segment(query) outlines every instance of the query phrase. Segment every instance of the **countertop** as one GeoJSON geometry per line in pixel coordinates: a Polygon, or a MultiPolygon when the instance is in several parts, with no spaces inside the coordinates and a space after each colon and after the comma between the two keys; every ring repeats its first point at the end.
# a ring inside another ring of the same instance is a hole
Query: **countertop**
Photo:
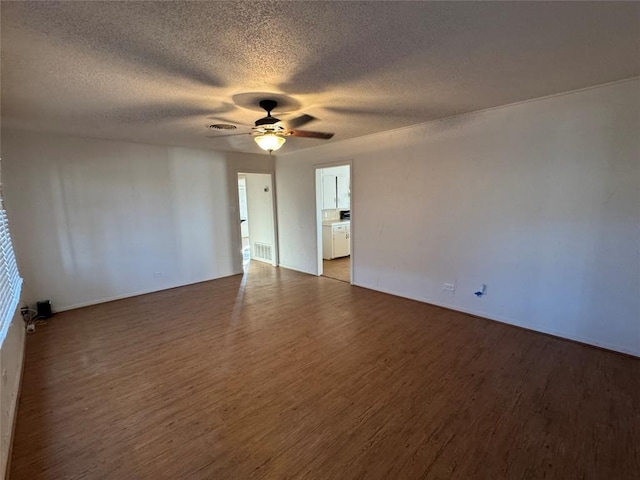
{"type": "Polygon", "coordinates": [[[343,220],[337,219],[333,219],[335,220],[327,220],[322,222],[322,225],[325,226],[330,226],[338,224],[348,224],[350,223],[350,219],[341,219],[343,220]]]}

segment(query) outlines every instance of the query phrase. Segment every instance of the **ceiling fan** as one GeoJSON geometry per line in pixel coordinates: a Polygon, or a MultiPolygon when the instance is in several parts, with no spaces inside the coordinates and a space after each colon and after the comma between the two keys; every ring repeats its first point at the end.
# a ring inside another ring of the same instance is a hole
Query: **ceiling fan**
{"type": "MultiPolygon", "coordinates": [[[[298,130],[298,128],[317,119],[310,115],[304,114],[284,122],[270,114],[277,107],[278,103],[274,100],[267,99],[259,101],[259,106],[266,111],[267,116],[257,120],[251,132],[246,132],[227,135],[219,135],[211,136],[211,138],[219,138],[228,136],[243,135],[253,135],[255,140],[259,147],[270,153],[279,149],[285,142],[287,136],[303,137],[304,138],[330,139],[335,135],[332,133],[298,130]]],[[[232,129],[236,127],[231,125],[209,125],[213,129],[232,129]]]]}

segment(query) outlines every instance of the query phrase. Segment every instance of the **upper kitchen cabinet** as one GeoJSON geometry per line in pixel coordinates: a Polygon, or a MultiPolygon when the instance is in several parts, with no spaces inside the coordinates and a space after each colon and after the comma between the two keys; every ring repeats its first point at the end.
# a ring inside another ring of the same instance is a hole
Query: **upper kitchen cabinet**
{"type": "Polygon", "coordinates": [[[337,207],[339,209],[350,209],[350,181],[349,176],[336,176],[336,185],[337,207]]]}
{"type": "Polygon", "coordinates": [[[323,169],[322,181],[323,203],[323,209],[350,209],[350,189],[349,166],[340,166],[323,169]]]}
{"type": "Polygon", "coordinates": [[[336,177],[333,175],[322,175],[322,209],[333,209],[337,208],[337,198],[336,177]]]}

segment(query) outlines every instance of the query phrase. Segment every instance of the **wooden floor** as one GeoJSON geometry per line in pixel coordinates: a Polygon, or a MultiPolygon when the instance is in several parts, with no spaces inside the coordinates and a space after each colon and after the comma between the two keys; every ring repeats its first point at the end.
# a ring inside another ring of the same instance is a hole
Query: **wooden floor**
{"type": "Polygon", "coordinates": [[[323,276],[350,283],[351,272],[350,267],[351,263],[350,256],[328,260],[323,260],[323,276]]]}
{"type": "Polygon", "coordinates": [[[342,282],[253,263],[248,274],[66,312],[58,315],[28,338],[25,369],[12,462],[11,480],[74,479],[526,479],[637,479],[640,471],[640,360],[352,286],[342,282]]]}

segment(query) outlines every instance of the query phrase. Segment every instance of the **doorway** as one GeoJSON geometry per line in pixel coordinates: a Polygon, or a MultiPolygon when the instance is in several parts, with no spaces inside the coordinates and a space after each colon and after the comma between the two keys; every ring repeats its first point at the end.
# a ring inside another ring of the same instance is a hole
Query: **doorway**
{"type": "Polygon", "coordinates": [[[318,239],[318,274],[323,276],[350,283],[352,282],[352,262],[351,209],[352,200],[351,195],[351,164],[322,166],[316,168],[316,200],[318,239]]]}
{"type": "Polygon", "coordinates": [[[275,222],[273,184],[272,173],[238,173],[237,177],[238,183],[238,191],[239,213],[241,244],[243,263],[243,270],[246,272],[251,262],[255,261],[276,266],[277,262],[276,227],[275,222]]]}

